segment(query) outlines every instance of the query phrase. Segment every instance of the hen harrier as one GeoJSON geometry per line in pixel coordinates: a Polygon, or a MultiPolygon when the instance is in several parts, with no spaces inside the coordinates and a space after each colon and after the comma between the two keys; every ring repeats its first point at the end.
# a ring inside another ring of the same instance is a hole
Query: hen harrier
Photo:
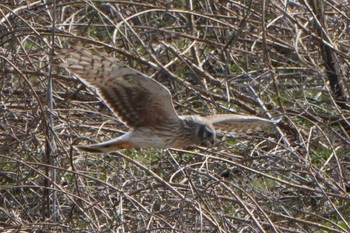
{"type": "Polygon", "coordinates": [[[259,129],[279,122],[252,116],[247,116],[232,114],[227,114],[206,116],[202,117],[197,115],[179,116],[176,112],[172,103],[172,98],[169,90],[158,82],[127,66],[119,63],[115,58],[92,55],[83,49],[78,48],[76,51],[66,50],[60,50],[57,57],[61,58],[66,61],[59,66],[64,67],[75,74],[83,81],[97,88],[98,92],[110,107],[131,130],[127,133],[115,139],[98,144],[77,146],[78,150],[94,153],[106,153],[122,149],[131,148],[151,147],[168,148],[183,148],[194,144],[201,145],[211,145],[214,141],[216,137],[216,129],[228,132],[241,133],[259,129]]]}

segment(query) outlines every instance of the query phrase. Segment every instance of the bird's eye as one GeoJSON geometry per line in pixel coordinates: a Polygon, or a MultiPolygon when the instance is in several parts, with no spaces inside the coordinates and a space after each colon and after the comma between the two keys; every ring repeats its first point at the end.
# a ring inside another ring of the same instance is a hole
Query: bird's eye
{"type": "Polygon", "coordinates": [[[206,125],[202,125],[199,129],[199,135],[203,138],[211,138],[213,137],[213,133],[206,125]]]}
{"type": "Polygon", "coordinates": [[[213,135],[214,134],[210,131],[206,131],[206,136],[207,138],[211,138],[213,135]]]}

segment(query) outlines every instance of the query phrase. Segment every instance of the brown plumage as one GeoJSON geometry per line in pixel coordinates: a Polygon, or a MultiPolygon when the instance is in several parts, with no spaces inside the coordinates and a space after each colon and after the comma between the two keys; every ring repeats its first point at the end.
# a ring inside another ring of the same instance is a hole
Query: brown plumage
{"type": "Polygon", "coordinates": [[[243,133],[261,129],[266,126],[270,126],[278,122],[257,117],[232,114],[213,115],[204,117],[196,116],[178,116],[172,103],[172,98],[168,89],[156,81],[129,67],[120,63],[115,58],[93,55],[80,48],[73,50],[59,50],[57,57],[62,58],[65,62],[60,64],[61,67],[65,67],[76,75],[83,81],[88,84],[97,88],[98,92],[110,107],[131,130],[127,133],[115,139],[103,143],[84,146],[76,146],[81,151],[85,151],[93,153],[106,153],[120,149],[145,147],[176,148],[183,148],[194,144],[207,145],[211,145],[214,141],[216,137],[216,130],[237,133],[243,133]]]}

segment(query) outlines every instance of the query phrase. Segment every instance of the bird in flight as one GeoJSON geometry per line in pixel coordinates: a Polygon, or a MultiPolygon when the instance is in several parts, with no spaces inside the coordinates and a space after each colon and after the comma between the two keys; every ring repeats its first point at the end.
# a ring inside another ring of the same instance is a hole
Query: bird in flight
{"type": "Polygon", "coordinates": [[[165,86],[145,75],[119,62],[114,58],[94,55],[82,48],[77,47],[73,50],[60,49],[56,56],[64,60],[59,66],[64,67],[74,74],[81,80],[87,84],[96,88],[99,94],[123,122],[130,128],[129,132],[117,138],[102,143],[89,145],[80,145],[76,147],[80,151],[95,153],[107,153],[123,149],[134,148],[154,147],[163,148],[185,148],[192,145],[200,145],[209,146],[213,144],[216,138],[216,131],[219,130],[224,132],[241,133],[245,133],[257,130],[276,124],[280,120],[270,120],[254,116],[247,116],[235,114],[221,114],[205,116],[193,115],[178,115],[174,108],[170,92],[165,86]]]}

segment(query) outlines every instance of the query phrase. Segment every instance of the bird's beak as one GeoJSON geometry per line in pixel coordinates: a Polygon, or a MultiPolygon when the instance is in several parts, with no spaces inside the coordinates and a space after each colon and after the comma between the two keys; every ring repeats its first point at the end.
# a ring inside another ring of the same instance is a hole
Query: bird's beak
{"type": "Polygon", "coordinates": [[[215,140],[216,142],[215,138],[210,138],[212,139],[209,139],[203,142],[202,145],[202,146],[207,147],[211,147],[213,144],[214,146],[215,140]]]}

